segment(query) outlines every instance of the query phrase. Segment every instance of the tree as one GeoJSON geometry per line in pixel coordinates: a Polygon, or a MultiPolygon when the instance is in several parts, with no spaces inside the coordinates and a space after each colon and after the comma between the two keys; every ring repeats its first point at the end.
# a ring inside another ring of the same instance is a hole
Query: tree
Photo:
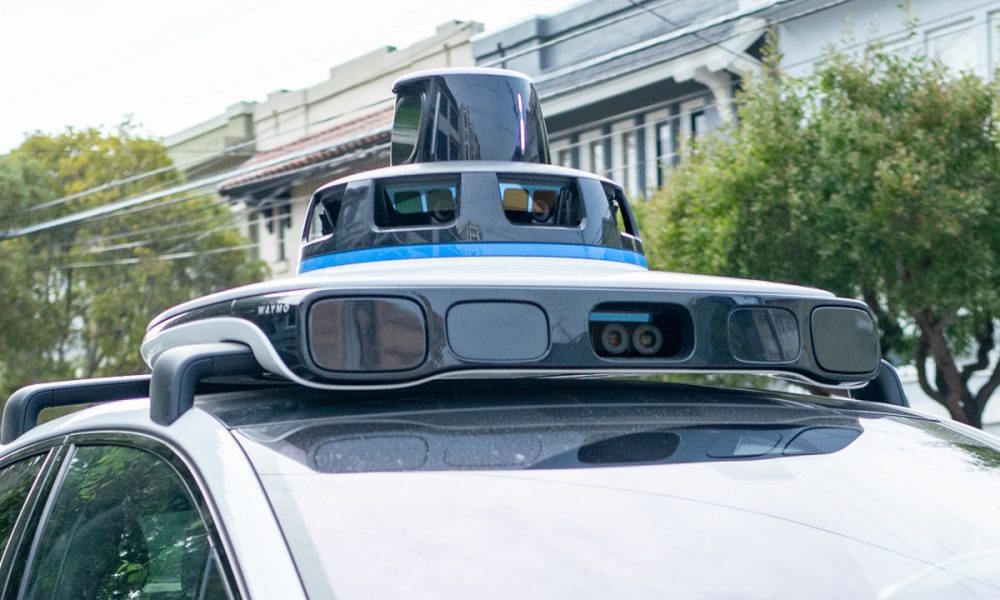
{"type": "Polygon", "coordinates": [[[769,57],[761,74],[748,82],[739,99],[739,120],[721,135],[695,145],[642,215],[651,262],[661,268],[786,281],[815,286],[864,300],[879,317],[884,353],[895,360],[914,359],[922,389],[961,422],[981,427],[984,406],[1000,383],[1000,368],[994,367],[986,383],[974,391],[969,384],[974,373],[989,366],[1000,308],[1000,153],[997,136],[998,95],[996,88],[969,74],[953,74],[940,64],[920,57],[892,54],[875,45],[858,55],[830,54],[811,76],[796,79],[779,72],[777,54],[769,57]]]}
{"type": "MultiPolygon", "coordinates": [[[[49,379],[142,372],[145,368],[137,351],[148,321],[156,313],[192,297],[253,281],[262,276],[262,266],[248,254],[229,207],[210,194],[177,197],[75,224],[0,242],[0,297],[15,307],[0,318],[0,392],[7,393],[27,383],[49,379]]],[[[90,129],[53,135],[33,134],[0,161],[0,206],[8,226],[35,223],[183,182],[181,174],[174,170],[163,146],[137,134],[127,123],[113,133],[90,129]],[[51,201],[151,171],[157,173],[50,206],[51,201]]]]}

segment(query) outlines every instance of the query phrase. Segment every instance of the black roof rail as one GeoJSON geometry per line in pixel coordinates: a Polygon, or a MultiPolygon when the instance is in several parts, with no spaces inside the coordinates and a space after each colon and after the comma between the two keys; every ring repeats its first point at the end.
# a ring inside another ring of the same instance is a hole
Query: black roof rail
{"type": "Polygon", "coordinates": [[[852,398],[889,404],[905,407],[909,407],[910,405],[903,388],[898,373],[894,367],[885,360],[881,360],[877,376],[865,386],[852,390],[850,394],[852,398]]]}
{"type": "Polygon", "coordinates": [[[224,342],[180,346],[164,351],[158,358],[154,367],[149,391],[151,420],[161,425],[170,425],[192,407],[198,383],[205,378],[221,376],[258,375],[263,371],[248,346],[236,343],[224,342]]]}
{"type": "Polygon", "coordinates": [[[4,408],[2,423],[0,427],[0,443],[8,444],[36,426],[39,415],[42,409],[76,405],[101,403],[148,396],[150,388],[150,375],[145,375],[77,380],[37,384],[23,387],[10,396],[4,408]]]}

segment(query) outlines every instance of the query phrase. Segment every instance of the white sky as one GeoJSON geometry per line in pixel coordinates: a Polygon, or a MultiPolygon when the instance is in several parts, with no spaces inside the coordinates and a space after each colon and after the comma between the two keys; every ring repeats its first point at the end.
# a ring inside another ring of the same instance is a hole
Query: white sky
{"type": "Polygon", "coordinates": [[[300,88],[325,80],[330,67],[383,45],[405,46],[433,34],[436,25],[452,19],[481,21],[490,33],[537,14],[550,14],[573,4],[575,0],[445,0],[434,2],[391,0],[362,0],[349,3],[317,0],[174,0],[156,3],[132,0],[0,0],[0,155],[21,143],[25,131],[60,132],[67,127],[114,126],[130,115],[149,134],[163,137],[223,112],[226,107],[241,100],[263,100],[270,90],[300,88]]]}

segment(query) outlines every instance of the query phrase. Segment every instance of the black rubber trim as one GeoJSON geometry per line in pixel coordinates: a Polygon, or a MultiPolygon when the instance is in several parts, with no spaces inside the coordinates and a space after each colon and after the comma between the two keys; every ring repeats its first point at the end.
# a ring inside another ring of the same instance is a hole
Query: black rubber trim
{"type": "Polygon", "coordinates": [[[909,402],[906,396],[896,369],[886,361],[882,360],[877,376],[865,386],[851,391],[851,396],[856,399],[877,402],[905,407],[910,407],[909,402]]]}
{"type": "Polygon", "coordinates": [[[199,381],[210,377],[259,374],[262,370],[248,346],[235,343],[211,343],[175,347],[165,351],[159,356],[154,367],[149,390],[151,420],[161,425],[170,425],[193,406],[194,397],[199,381]]]}
{"type": "Polygon", "coordinates": [[[100,403],[133,398],[146,398],[150,393],[150,375],[135,376],[68,381],[31,385],[20,389],[10,396],[4,408],[2,424],[0,428],[0,444],[8,444],[36,426],[40,412],[47,408],[100,403]]]}

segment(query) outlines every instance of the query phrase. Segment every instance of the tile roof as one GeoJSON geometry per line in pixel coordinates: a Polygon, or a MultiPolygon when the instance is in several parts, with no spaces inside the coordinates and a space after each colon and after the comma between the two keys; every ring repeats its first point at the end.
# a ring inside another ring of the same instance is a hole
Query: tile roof
{"type": "Polygon", "coordinates": [[[221,195],[238,195],[251,187],[319,163],[323,163],[358,150],[389,142],[392,122],[393,110],[392,106],[363,115],[355,120],[341,123],[311,134],[285,145],[266,151],[257,153],[240,166],[240,174],[222,182],[218,189],[221,195]],[[254,165],[262,165],[254,170],[254,165]]]}

